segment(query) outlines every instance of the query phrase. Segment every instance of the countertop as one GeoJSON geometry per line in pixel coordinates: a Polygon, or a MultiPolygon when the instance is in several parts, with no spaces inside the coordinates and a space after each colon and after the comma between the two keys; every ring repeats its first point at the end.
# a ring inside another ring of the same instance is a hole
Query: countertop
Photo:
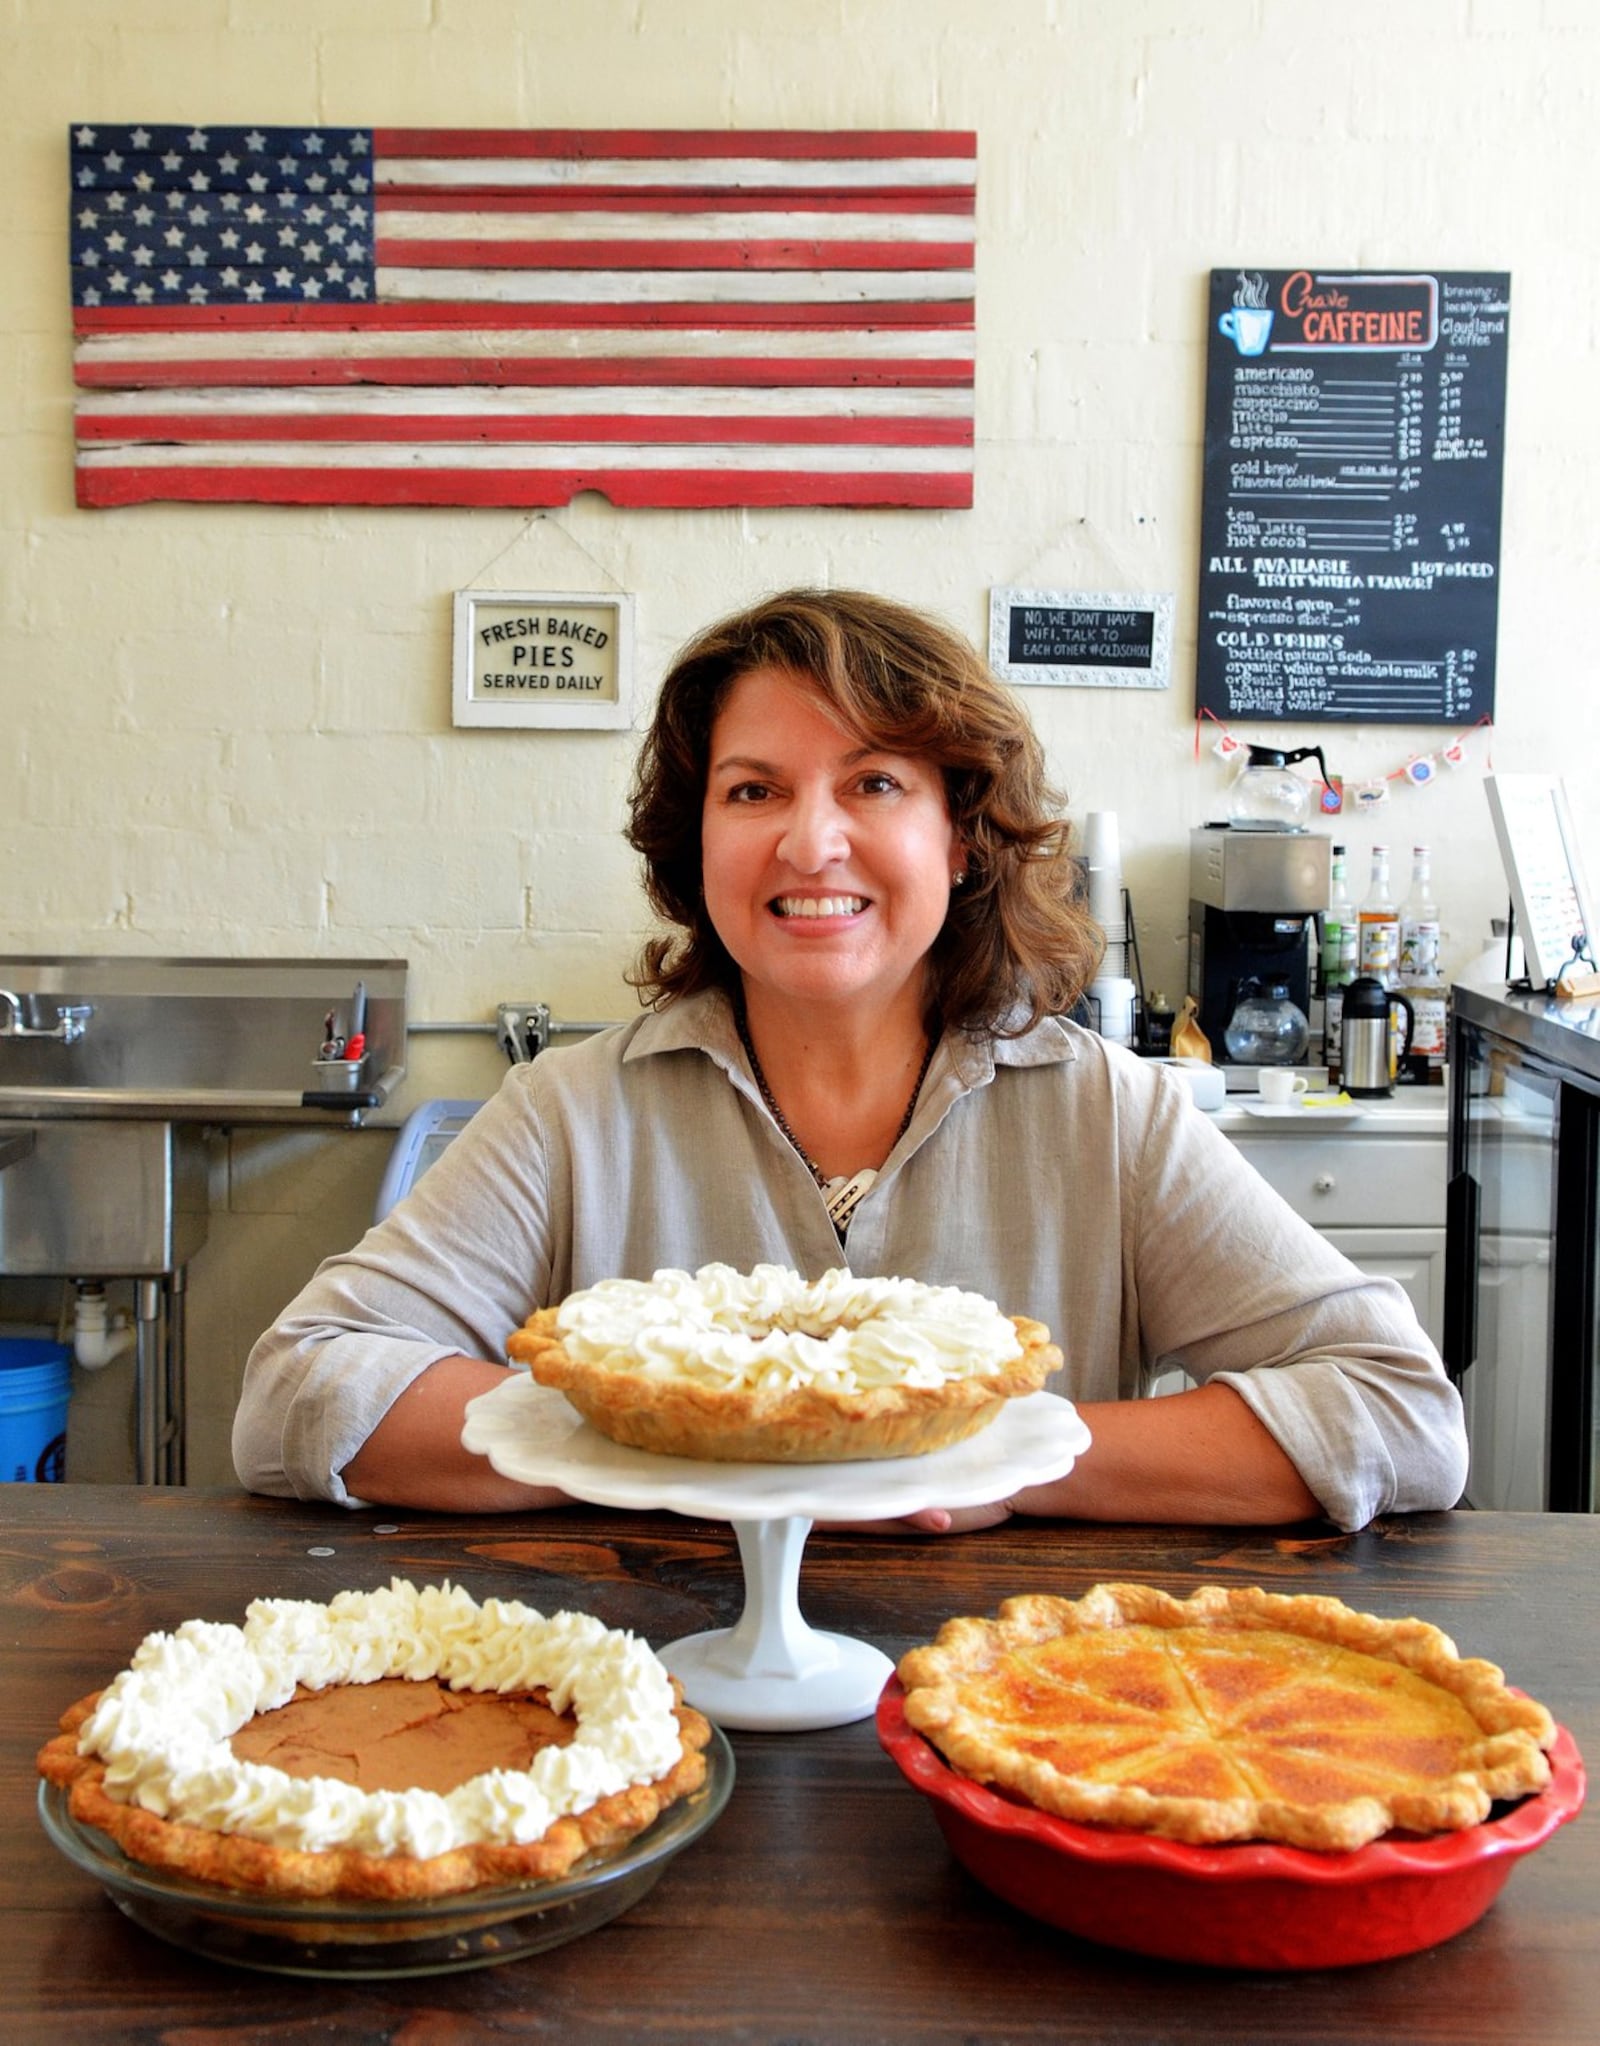
{"type": "MultiPolygon", "coordinates": [[[[0,2027],[9,2041],[123,2042],[136,2037],[242,2042],[541,2040],[696,2046],[1044,2046],[1044,2041],[1417,2042],[1589,2043],[1600,2006],[1600,1826],[1586,1813],[1521,1863],[1485,1917],[1444,1945],[1407,1959],[1327,1972],[1256,1975],[1144,1960],[1059,1933],[995,1899],[954,1862],[926,1806],[882,1753],[872,1721],[805,1734],[732,1734],[738,1776],[726,1812],[623,1917],[555,1950],[463,1974],[350,1984],[257,1973],[194,1957],[133,1925],[46,1840],[35,1811],[34,1755],[66,1705],[109,1679],[148,1632],[197,1617],[236,1622],[257,1595],[320,1599],[401,1576],[594,1613],[659,1645],[693,1629],[733,1625],[742,1607],[742,1578],[731,1530],[711,1520],[584,1508],[508,1519],[349,1512],[220,1492],[20,1484],[5,1488],[0,1580],[5,1646],[0,1892],[7,1930],[0,2027]]],[[[1318,1523],[1269,1531],[1018,1523],[949,1540],[812,1531],[799,1584],[807,1619],[899,1654],[958,1612],[986,1612],[1023,1589],[1079,1594],[1096,1580],[1152,1581],[1181,1594],[1206,1581],[1328,1593],[1389,1616],[1419,1612],[1543,1699],[1587,1753],[1600,1753],[1600,1664],[1583,1621],[1600,1567],[1600,1523],[1588,1517],[1458,1513],[1389,1520],[1351,1537],[1318,1523]]]]}

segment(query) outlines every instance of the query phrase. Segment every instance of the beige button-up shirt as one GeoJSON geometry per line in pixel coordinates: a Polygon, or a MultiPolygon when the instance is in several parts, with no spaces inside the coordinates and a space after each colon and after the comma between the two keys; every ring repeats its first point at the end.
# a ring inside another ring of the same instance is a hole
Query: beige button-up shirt
{"type": "Polygon", "coordinates": [[[456,1352],[495,1359],[528,1312],[602,1279],[721,1262],[743,1269],[765,1260],[815,1276],[834,1266],[967,1288],[1048,1325],[1065,1361],[1051,1388],[1082,1402],[1139,1396],[1170,1365],[1232,1385],[1282,1446],[1333,1522],[1355,1528],[1379,1513],[1453,1506],[1466,1478],[1461,1402],[1399,1285],[1363,1275],[1282,1201],[1210,1122],[1175,1076],[1073,1025],[1050,1018],[1018,1040],[947,1037],[933,1059],[913,1120],[839,1242],[811,1174],[763,1107],[723,998],[705,994],[518,1065],[402,1203],[349,1253],[328,1259],[250,1355],[233,1441],[239,1477],[255,1491],[354,1503],[338,1475],[404,1388],[433,1361],[456,1352]]]}

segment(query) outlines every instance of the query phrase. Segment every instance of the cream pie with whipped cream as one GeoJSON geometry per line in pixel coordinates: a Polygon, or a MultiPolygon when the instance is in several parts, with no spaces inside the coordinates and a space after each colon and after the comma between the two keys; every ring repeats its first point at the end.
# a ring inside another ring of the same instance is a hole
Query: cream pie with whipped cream
{"type": "Polygon", "coordinates": [[[1063,1360],[1042,1323],[1004,1313],[976,1293],[894,1277],[859,1277],[838,1268],[811,1282],[780,1266],[760,1263],[746,1274],[719,1263],[695,1271],[659,1270],[650,1281],[609,1279],[535,1313],[508,1341],[508,1355],[543,1384],[557,1388],[595,1428],[621,1444],[654,1452],[717,1461],[826,1462],[922,1455],[965,1439],[995,1419],[1008,1399],[1037,1391],[1063,1360]]]}

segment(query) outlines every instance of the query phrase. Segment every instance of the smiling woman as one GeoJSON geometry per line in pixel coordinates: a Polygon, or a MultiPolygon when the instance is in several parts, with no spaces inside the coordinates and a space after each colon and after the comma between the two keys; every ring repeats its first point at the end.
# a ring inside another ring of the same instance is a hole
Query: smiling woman
{"type": "Polygon", "coordinates": [[[1323,1513],[1340,1524],[1455,1503],[1466,1471],[1460,1402],[1398,1285],[1365,1277],[1280,1201],[1165,1071],[1065,1020],[1100,960],[1101,936],[1082,904],[1068,829],[1019,699],[951,629],[873,594],[797,590],[770,598],[694,639],[665,676],[634,781],[628,827],[660,925],[635,970],[646,1015],[518,1068],[399,1206],[347,1258],[331,1260],[253,1352],[234,1441],[241,1474],[258,1489],[440,1507],[529,1508],[556,1496],[502,1477],[459,1445],[466,1401],[499,1383],[508,1339],[533,1313],[601,1282],[721,1265],[891,1278],[964,1289],[1045,1325],[1064,1360],[1053,1387],[1078,1403],[1093,1439],[1067,1476],[986,1505],[912,1516],[928,1532],[990,1523],[1014,1512],[1126,1520],[1276,1523],[1323,1513]],[[1159,1400],[1140,1397],[1174,1364],[1197,1385],[1159,1400]]]}
{"type": "MultiPolygon", "coordinates": [[[[761,719],[763,704],[814,722],[789,734],[812,766],[811,747],[831,747],[833,767],[858,777],[854,812],[901,808],[902,791],[925,798],[937,789],[951,839],[928,851],[926,880],[940,913],[924,950],[928,1026],[1011,1028],[1070,1010],[1099,963],[1102,937],[1080,903],[1077,872],[1059,795],[1048,786],[1041,748],[1015,693],[1002,686],[964,638],[936,621],[868,593],[792,591],[710,627],[683,651],[666,679],[639,763],[629,837],[645,858],[651,902],[672,929],[646,947],[639,983],[657,1004],[712,985],[736,992],[739,967],[703,893],[713,862],[713,796],[759,807],[787,792],[763,780],[778,733],[761,719]],[[740,773],[738,734],[748,734],[753,762],[740,773]],[[713,788],[713,754],[725,784],[713,788]],[[1019,1004],[1026,1022],[1007,1024],[1019,1004]]],[[[796,897],[831,895],[826,869],[796,897]]]]}

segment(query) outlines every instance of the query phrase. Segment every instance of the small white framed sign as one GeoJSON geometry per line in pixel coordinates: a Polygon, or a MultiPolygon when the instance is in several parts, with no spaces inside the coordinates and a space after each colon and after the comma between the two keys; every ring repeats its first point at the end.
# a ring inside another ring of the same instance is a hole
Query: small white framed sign
{"type": "Polygon", "coordinates": [[[1515,931],[1523,945],[1530,987],[1537,992],[1554,985],[1569,966],[1595,971],[1595,946],[1600,936],[1563,779],[1539,773],[1489,774],[1484,783],[1516,917],[1515,931]]]}
{"type": "Polygon", "coordinates": [[[455,726],[562,729],[628,729],[632,716],[633,597],[562,592],[463,591],[455,594],[453,720],[455,726]]]}
{"type": "Polygon", "coordinates": [[[1142,689],[1169,687],[1174,603],[1172,595],[1045,591],[997,588],[990,593],[989,661],[999,677],[1017,684],[1142,689]]]}

